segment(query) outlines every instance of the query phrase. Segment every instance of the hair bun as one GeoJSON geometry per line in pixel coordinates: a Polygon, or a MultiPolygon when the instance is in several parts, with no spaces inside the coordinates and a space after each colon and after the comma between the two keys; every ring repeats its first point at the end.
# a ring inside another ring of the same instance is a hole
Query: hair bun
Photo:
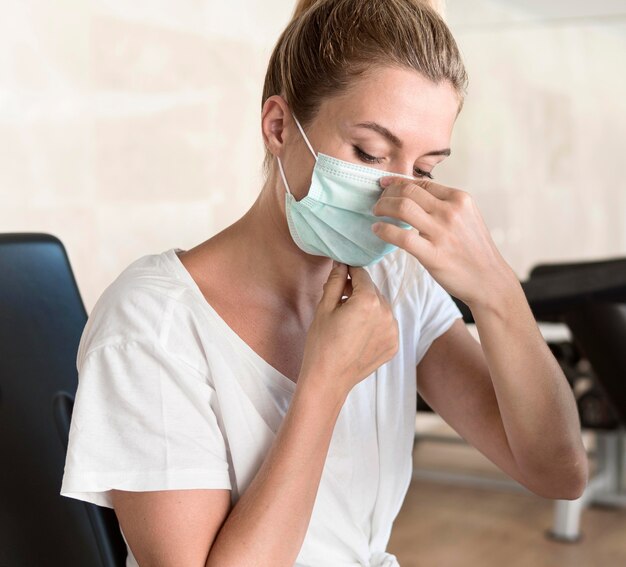
{"type": "Polygon", "coordinates": [[[312,5],[316,4],[319,0],[299,0],[296,4],[292,18],[295,19],[308,10],[312,5]]]}
{"type": "MultiPolygon", "coordinates": [[[[414,3],[426,5],[434,10],[445,20],[445,14],[446,0],[412,0],[414,3]]],[[[323,2],[325,0],[297,0],[292,17],[292,20],[296,19],[299,17],[311,7],[319,2],[323,2]]]]}

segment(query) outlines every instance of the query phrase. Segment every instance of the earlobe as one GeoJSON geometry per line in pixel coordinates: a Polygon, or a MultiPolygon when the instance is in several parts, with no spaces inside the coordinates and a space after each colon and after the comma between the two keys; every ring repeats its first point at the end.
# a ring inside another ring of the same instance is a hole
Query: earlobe
{"type": "Polygon", "coordinates": [[[269,151],[275,155],[279,152],[283,144],[283,132],[282,121],[273,117],[267,116],[264,120],[262,124],[263,135],[269,151]]]}

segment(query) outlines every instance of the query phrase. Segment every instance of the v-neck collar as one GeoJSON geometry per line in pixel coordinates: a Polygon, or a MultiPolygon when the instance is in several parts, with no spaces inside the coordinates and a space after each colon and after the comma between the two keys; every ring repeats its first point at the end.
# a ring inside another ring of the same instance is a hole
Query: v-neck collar
{"type": "Polygon", "coordinates": [[[292,394],[294,393],[297,384],[275,368],[262,357],[232,329],[207,300],[198,285],[177,255],[178,252],[183,252],[184,250],[177,247],[166,250],[164,254],[179,277],[188,283],[194,293],[198,295],[206,309],[213,318],[224,330],[225,335],[233,342],[240,346],[243,351],[252,362],[263,367],[268,373],[273,375],[277,379],[271,383],[278,386],[292,394]]]}

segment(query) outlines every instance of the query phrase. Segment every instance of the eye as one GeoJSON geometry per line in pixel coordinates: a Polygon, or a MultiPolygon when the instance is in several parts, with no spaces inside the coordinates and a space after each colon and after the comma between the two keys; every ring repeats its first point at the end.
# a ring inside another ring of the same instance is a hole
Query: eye
{"type": "Polygon", "coordinates": [[[430,179],[434,179],[433,175],[429,172],[424,171],[418,168],[415,168],[415,175],[421,177],[426,177],[430,179]]]}
{"type": "Polygon", "coordinates": [[[358,158],[367,163],[381,163],[384,158],[378,158],[370,155],[364,152],[357,146],[353,145],[354,151],[355,149],[355,154],[358,158]]]}
{"type": "MultiPolygon", "coordinates": [[[[353,145],[354,152],[357,157],[366,163],[380,163],[385,159],[372,156],[364,152],[357,146],[353,145]]],[[[414,171],[415,176],[420,177],[426,177],[430,179],[435,179],[430,172],[427,172],[418,168],[415,168],[414,171]]]]}

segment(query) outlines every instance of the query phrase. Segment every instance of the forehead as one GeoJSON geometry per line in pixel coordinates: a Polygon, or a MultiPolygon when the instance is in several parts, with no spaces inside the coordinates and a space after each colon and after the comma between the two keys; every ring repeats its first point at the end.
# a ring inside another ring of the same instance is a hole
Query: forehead
{"type": "Polygon", "coordinates": [[[319,116],[344,128],[355,123],[365,121],[375,121],[386,127],[407,143],[411,140],[428,138],[429,143],[440,144],[443,148],[449,142],[456,117],[459,103],[458,96],[451,84],[447,81],[436,84],[413,70],[388,67],[369,73],[355,81],[347,92],[339,96],[329,98],[321,105],[319,116]]]}

